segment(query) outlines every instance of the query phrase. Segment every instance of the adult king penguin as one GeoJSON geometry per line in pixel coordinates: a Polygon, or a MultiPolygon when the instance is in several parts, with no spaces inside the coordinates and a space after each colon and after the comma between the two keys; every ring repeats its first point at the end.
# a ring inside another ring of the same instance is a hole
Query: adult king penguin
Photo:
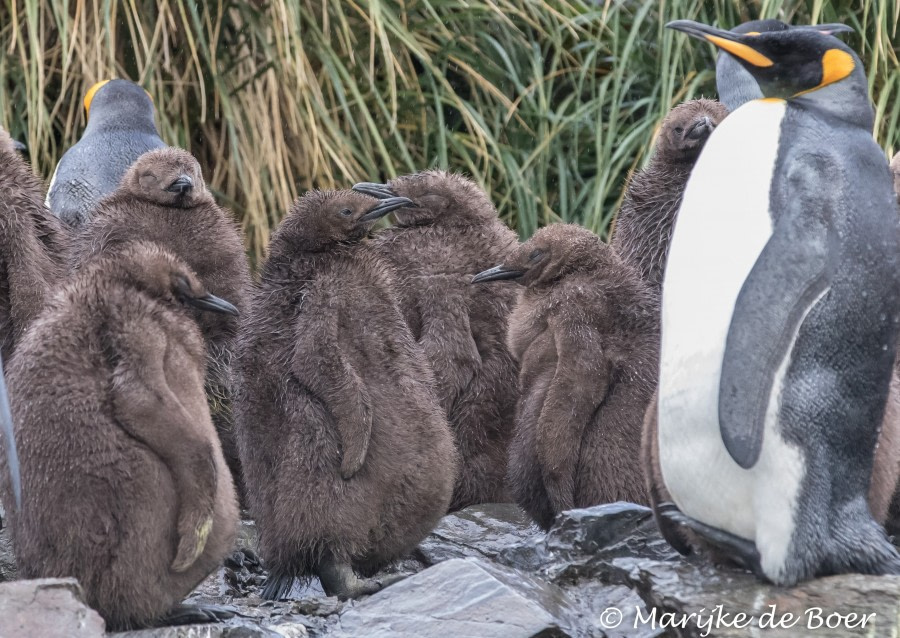
{"type": "Polygon", "coordinates": [[[116,190],[127,169],[145,152],[167,146],[159,136],[154,120],[154,106],[149,94],[139,85],[125,79],[114,79],[97,83],[88,90],[84,99],[87,125],[81,139],[66,151],[56,167],[48,192],[46,203],[52,212],[70,226],[80,227],[90,220],[92,212],[99,200],[116,190]]]}
{"type": "Polygon", "coordinates": [[[866,500],[878,430],[884,414],[895,351],[900,298],[900,236],[887,163],[871,135],[874,118],[861,61],[844,43],[816,30],[788,30],[740,35],[687,20],[666,25],[713,44],[734,58],[754,77],[765,98],[748,102],[725,119],[708,140],[688,183],[673,237],[663,287],[661,369],[657,415],[659,456],[663,481],[674,502],[660,509],[663,517],[685,525],[718,548],[776,584],[789,585],[820,575],[849,572],[900,573],[900,557],[870,513],[866,500]]]}

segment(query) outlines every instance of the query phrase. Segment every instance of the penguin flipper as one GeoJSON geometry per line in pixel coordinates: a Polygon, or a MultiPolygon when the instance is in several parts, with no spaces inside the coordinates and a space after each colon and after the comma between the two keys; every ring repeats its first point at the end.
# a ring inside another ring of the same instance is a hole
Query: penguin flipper
{"type": "Polygon", "coordinates": [[[557,368],[541,409],[537,432],[537,456],[540,464],[545,486],[553,511],[558,513],[576,506],[575,477],[583,434],[607,395],[610,378],[610,364],[602,352],[584,353],[583,342],[601,345],[602,339],[588,322],[579,322],[577,326],[569,322],[555,325],[551,322],[557,353],[557,368]],[[579,335],[578,342],[568,339],[568,335],[579,335]]]}
{"type": "MultiPolygon", "coordinates": [[[[324,401],[332,415],[340,437],[342,452],[340,472],[343,480],[350,480],[362,467],[366,458],[373,425],[372,401],[364,380],[352,363],[349,348],[341,343],[340,336],[335,333],[324,335],[317,331],[309,331],[302,334],[295,347],[292,371],[299,381],[324,401]]],[[[325,323],[335,332],[340,323],[335,315],[334,321],[325,323]]]]}
{"type": "Polygon", "coordinates": [[[765,421],[777,371],[787,356],[804,317],[829,287],[827,251],[828,229],[825,221],[805,219],[799,224],[786,213],[762,251],[740,291],[727,336],[720,380],[718,409],[721,436],[726,449],[737,464],[746,469],[753,466],[761,455],[765,421]]]}
{"type": "Polygon", "coordinates": [[[202,553],[212,525],[218,483],[216,456],[218,443],[204,437],[195,424],[198,417],[189,412],[169,383],[165,368],[169,348],[164,331],[156,322],[139,321],[120,325],[115,342],[106,344],[118,361],[113,373],[113,412],[116,423],[129,435],[143,444],[160,459],[171,475],[178,502],[176,529],[178,540],[172,569],[179,572],[188,569],[202,553]]]}
{"type": "Polygon", "coordinates": [[[21,478],[14,429],[6,383],[3,370],[2,357],[0,357],[0,428],[3,434],[7,468],[10,476],[11,484],[17,510],[21,510],[21,478]]]}

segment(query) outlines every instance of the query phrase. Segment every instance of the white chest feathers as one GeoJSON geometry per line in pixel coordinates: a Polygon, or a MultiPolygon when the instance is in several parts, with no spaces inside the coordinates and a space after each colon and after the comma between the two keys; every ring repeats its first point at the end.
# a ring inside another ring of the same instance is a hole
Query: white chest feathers
{"type": "MultiPolygon", "coordinates": [[[[781,383],[774,383],[760,461],[747,471],[739,467],[729,455],[720,437],[718,414],[719,383],[726,340],[738,294],[773,231],[769,210],[770,190],[777,159],[781,126],[787,108],[783,101],[756,100],[745,104],[725,119],[708,140],[690,177],[676,223],[666,269],[663,291],[661,365],[659,391],[659,437],[661,470],[667,487],[677,505],[686,515],[758,543],[782,545],[774,552],[786,551],[792,525],[792,511],[802,473],[802,455],[771,430],[777,427],[777,396],[781,383]],[[759,536],[774,533],[779,539],[764,539],[759,536]]],[[[784,363],[772,375],[784,375],[784,363]]]]}

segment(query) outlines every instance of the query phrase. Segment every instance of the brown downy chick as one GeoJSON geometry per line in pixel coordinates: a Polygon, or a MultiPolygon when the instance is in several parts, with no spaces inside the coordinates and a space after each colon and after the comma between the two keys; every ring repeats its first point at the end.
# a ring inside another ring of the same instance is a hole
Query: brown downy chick
{"type": "Polygon", "coordinates": [[[520,390],[515,437],[510,450],[509,480],[517,501],[543,529],[549,529],[556,514],[564,510],[623,500],[644,504],[648,503],[639,456],[643,415],[655,387],[659,355],[658,298],[633,267],[623,262],[610,247],[588,230],[574,225],[555,224],[539,230],[501,265],[476,275],[474,283],[512,279],[524,287],[524,292],[510,320],[509,343],[521,366],[520,390]]]}
{"type": "MultiPolygon", "coordinates": [[[[127,171],[118,190],[100,202],[87,226],[76,237],[74,262],[76,266],[95,256],[118,251],[129,242],[138,240],[153,242],[175,254],[186,262],[212,294],[228,299],[242,311],[250,281],[249,266],[239,230],[230,214],[218,206],[205,185],[199,163],[189,152],[175,148],[164,148],[145,153],[127,171]]],[[[207,313],[197,310],[195,316],[206,342],[207,366],[206,390],[214,423],[221,439],[224,453],[240,491],[241,485],[239,461],[234,440],[231,407],[231,368],[238,321],[236,317],[219,313],[207,313]]]]}
{"type": "Polygon", "coordinates": [[[518,286],[503,283],[492,287],[471,287],[471,276],[492,265],[503,261],[518,244],[517,236],[499,219],[495,208],[479,185],[461,175],[433,170],[394,179],[388,185],[359,184],[353,189],[380,197],[405,196],[417,205],[396,211],[396,225],[377,234],[371,245],[395,268],[400,286],[401,307],[417,341],[422,345],[435,373],[439,395],[454,434],[462,463],[450,511],[478,503],[510,501],[505,479],[509,445],[514,427],[518,367],[505,342],[508,319],[518,295],[518,286]]]}
{"type": "Polygon", "coordinates": [[[646,168],[634,174],[627,187],[625,196],[615,222],[615,227],[611,244],[621,257],[638,268],[642,276],[657,293],[661,290],[667,255],[675,220],[690,173],[708,137],[728,113],[723,104],[711,99],[698,99],[685,102],[672,109],[663,122],[656,144],[655,151],[646,168]]]}
{"type": "Polygon", "coordinates": [[[236,431],[250,509],[259,529],[261,554],[271,571],[263,596],[272,600],[288,595],[295,577],[318,576],[326,593],[344,598],[373,593],[386,583],[363,578],[414,548],[434,527],[449,506],[458,463],[451,432],[433,389],[433,377],[421,348],[416,344],[397,305],[397,287],[387,265],[362,241],[376,220],[410,201],[401,197],[379,201],[354,192],[311,192],[298,199],[272,238],[259,285],[252,295],[238,338],[235,405],[236,431]]]}
{"type": "Polygon", "coordinates": [[[19,147],[0,126],[0,355],[8,363],[16,345],[28,326],[40,313],[51,290],[61,279],[68,257],[70,238],[67,231],[43,204],[43,186],[17,151],[19,147]]]}
{"type": "MultiPolygon", "coordinates": [[[[205,369],[204,343],[193,317],[193,309],[234,315],[237,311],[231,304],[210,294],[183,261],[152,243],[133,243],[84,267],[57,293],[23,339],[7,373],[21,465],[24,506],[10,517],[20,574],[24,578],[76,577],[84,589],[88,603],[102,614],[111,630],[142,626],[170,615],[183,621],[202,619],[206,614],[178,604],[231,550],[238,518],[234,489],[212,424],[203,389],[205,369]]],[[[2,484],[4,499],[10,494],[8,483],[2,484]]]]}

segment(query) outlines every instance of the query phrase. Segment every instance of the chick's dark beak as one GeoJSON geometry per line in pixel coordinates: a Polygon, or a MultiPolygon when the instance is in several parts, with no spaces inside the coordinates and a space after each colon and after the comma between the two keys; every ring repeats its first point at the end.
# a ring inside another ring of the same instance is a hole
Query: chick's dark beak
{"type": "Polygon", "coordinates": [[[696,140],[704,139],[709,136],[715,127],[711,120],[708,116],[704,116],[696,120],[685,133],[685,139],[696,140]]]}
{"type": "Polygon", "coordinates": [[[517,279],[524,275],[524,271],[517,270],[509,268],[501,264],[495,267],[477,274],[473,278],[471,283],[480,283],[505,280],[517,279]]]}
{"type": "Polygon", "coordinates": [[[23,153],[27,151],[27,146],[23,143],[22,142],[17,140],[13,140],[13,148],[18,152],[23,153]]]}
{"type": "Polygon", "coordinates": [[[359,222],[369,222],[383,217],[391,212],[400,208],[409,207],[417,207],[410,199],[403,197],[398,197],[394,196],[382,200],[373,208],[359,218],[359,222]]]}
{"type": "Polygon", "coordinates": [[[227,301],[211,294],[207,294],[201,297],[189,297],[186,302],[202,310],[238,316],[239,312],[235,306],[227,301]]]}
{"type": "Polygon", "coordinates": [[[191,177],[187,175],[181,175],[166,188],[166,191],[183,195],[190,191],[193,187],[194,183],[191,177]]]}
{"type": "Polygon", "coordinates": [[[380,199],[387,199],[396,197],[396,194],[389,188],[387,184],[364,182],[355,184],[352,188],[353,191],[380,199]]]}

